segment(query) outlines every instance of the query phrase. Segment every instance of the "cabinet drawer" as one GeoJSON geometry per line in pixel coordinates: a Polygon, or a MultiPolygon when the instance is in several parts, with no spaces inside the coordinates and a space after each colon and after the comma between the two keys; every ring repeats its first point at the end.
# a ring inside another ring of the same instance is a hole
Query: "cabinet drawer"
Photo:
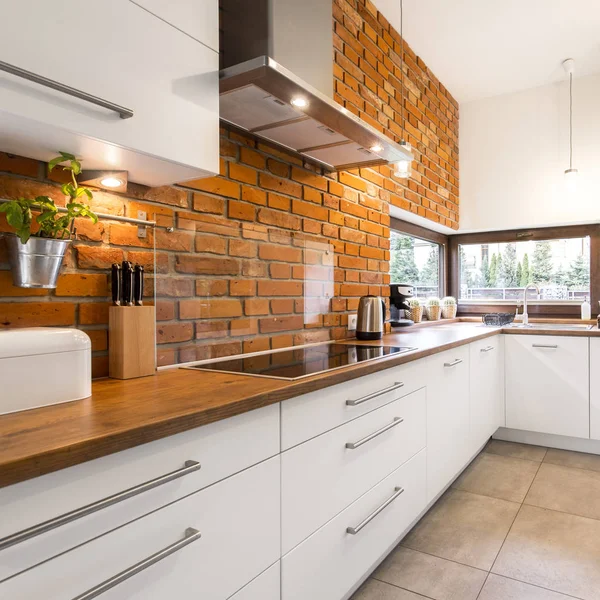
{"type": "Polygon", "coordinates": [[[506,426],[510,428],[574,437],[590,438],[589,369],[589,339],[579,337],[524,335],[507,335],[505,340],[506,346],[506,426]]]}
{"type": "Polygon", "coordinates": [[[0,550],[0,581],[79,544],[216,482],[278,453],[279,449],[279,406],[273,405],[221,421],[8,487],[0,489],[0,504],[2,511],[0,522],[0,539],[9,536],[178,470],[187,473],[168,482],[113,504],[37,536],[0,550]],[[200,463],[200,469],[185,469],[186,460],[200,463]]]}
{"type": "Polygon", "coordinates": [[[260,575],[237,593],[232,596],[230,600],[280,600],[281,596],[281,564],[278,562],[260,575]]]}
{"type": "Polygon", "coordinates": [[[180,600],[225,600],[279,559],[280,508],[279,493],[280,457],[274,457],[239,474],[159,510],[57,557],[0,584],[0,597],[21,600],[40,598],[47,600],[71,600],[99,585],[109,582],[117,575],[163,550],[173,550],[173,545],[185,539],[185,535],[193,534],[189,543],[102,593],[101,600],[163,600],[174,597],[180,600]]]}
{"type": "Polygon", "coordinates": [[[421,367],[422,361],[415,362],[381,371],[375,374],[362,377],[344,383],[287,400],[281,404],[282,434],[282,451],[290,448],[322,433],[367,413],[394,400],[407,395],[426,385],[426,379],[421,367]]]}
{"type": "Polygon", "coordinates": [[[342,600],[360,580],[367,573],[378,563],[397,542],[405,530],[426,506],[426,469],[425,450],[423,450],[324,526],[282,559],[282,600],[342,600]],[[382,508],[360,531],[354,534],[348,533],[348,528],[357,528],[382,508]],[[398,495],[399,488],[405,491],[398,495]]]}
{"type": "Polygon", "coordinates": [[[426,444],[426,391],[422,389],[285,452],[282,455],[282,554],[286,553],[423,448],[426,444]]]}

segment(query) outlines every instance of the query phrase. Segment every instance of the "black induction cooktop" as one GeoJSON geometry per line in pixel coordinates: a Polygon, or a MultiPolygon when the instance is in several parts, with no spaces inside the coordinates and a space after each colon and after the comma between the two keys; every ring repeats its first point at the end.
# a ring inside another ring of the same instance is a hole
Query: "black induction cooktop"
{"type": "Polygon", "coordinates": [[[324,372],[356,364],[379,359],[393,355],[411,351],[416,349],[409,347],[365,345],[352,344],[326,343],[272,352],[264,353],[242,358],[227,359],[196,365],[191,365],[184,368],[206,371],[234,373],[288,380],[294,380],[324,372]]]}

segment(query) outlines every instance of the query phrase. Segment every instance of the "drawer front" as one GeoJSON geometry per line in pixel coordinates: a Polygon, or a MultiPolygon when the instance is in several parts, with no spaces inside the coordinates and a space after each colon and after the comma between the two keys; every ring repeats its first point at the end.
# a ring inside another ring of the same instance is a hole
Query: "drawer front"
{"type": "Polygon", "coordinates": [[[510,428],[574,437],[589,438],[590,432],[589,359],[589,339],[580,337],[524,335],[507,335],[505,340],[506,346],[506,426],[510,428]]]}
{"type": "Polygon", "coordinates": [[[401,535],[426,506],[426,471],[425,450],[423,450],[354,503],[282,559],[282,600],[342,600],[355,587],[362,577],[372,569],[398,541],[401,535]],[[385,505],[357,534],[348,533],[348,528],[356,528],[385,505]],[[405,491],[398,495],[399,487],[405,491]]]}
{"type": "Polygon", "coordinates": [[[241,590],[232,596],[230,600],[280,600],[281,596],[281,564],[278,562],[260,575],[241,590]]]}
{"type": "Polygon", "coordinates": [[[89,515],[69,522],[48,532],[4,549],[0,550],[0,581],[89,539],[91,539],[279,453],[279,406],[273,405],[221,421],[8,487],[0,489],[0,504],[4,516],[0,520],[0,538],[4,539],[8,536],[170,473],[183,470],[186,474],[132,497],[115,503],[89,515]],[[200,463],[200,469],[185,469],[186,460],[200,463]]]}
{"type": "Polygon", "coordinates": [[[355,379],[348,382],[285,401],[281,404],[282,436],[282,450],[288,449],[318,435],[354,419],[390,402],[407,395],[425,386],[427,382],[421,367],[422,360],[409,364],[391,368],[375,374],[355,379]]]}
{"type": "Polygon", "coordinates": [[[279,457],[275,457],[245,471],[59,556],[0,584],[0,597],[21,600],[40,598],[47,600],[71,600],[99,585],[109,582],[123,571],[184,540],[186,532],[193,534],[189,543],[102,593],[101,600],[162,600],[173,598],[180,600],[225,600],[278,560],[280,545],[279,457]]]}
{"type": "Polygon", "coordinates": [[[426,446],[426,391],[422,389],[292,449],[282,453],[282,554],[286,553],[418,452],[426,446]]]}

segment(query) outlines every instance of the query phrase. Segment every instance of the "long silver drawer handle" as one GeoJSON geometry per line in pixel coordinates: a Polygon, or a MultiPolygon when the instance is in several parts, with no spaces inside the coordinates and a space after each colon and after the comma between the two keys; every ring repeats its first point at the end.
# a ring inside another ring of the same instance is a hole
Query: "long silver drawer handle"
{"type": "Polygon", "coordinates": [[[492,346],[488,346],[486,347],[481,349],[481,352],[488,352],[494,350],[494,347],[492,346]]]}
{"type": "Polygon", "coordinates": [[[0,551],[88,515],[172,481],[186,475],[199,470],[202,465],[198,462],[189,459],[182,468],[158,477],[90,504],[8,536],[0,539],[0,551]]]}
{"type": "Polygon", "coordinates": [[[463,361],[462,359],[457,359],[453,361],[448,363],[444,363],[444,367],[453,367],[464,362],[463,361]]]}
{"type": "Polygon", "coordinates": [[[134,114],[132,110],[69,86],[2,61],[0,61],[0,70],[4,71],[27,80],[72,96],[113,111],[118,113],[122,119],[132,118],[134,114]]]}
{"type": "Polygon", "coordinates": [[[347,400],[346,403],[349,406],[356,406],[369,401],[389,392],[393,391],[400,388],[404,387],[404,382],[397,382],[393,384],[393,385],[355,400],[347,400]]]}
{"type": "Polygon", "coordinates": [[[350,443],[346,443],[346,449],[356,449],[367,443],[380,435],[398,425],[404,421],[404,419],[399,417],[395,417],[393,422],[383,427],[362,439],[356,442],[350,443]]]}
{"type": "Polygon", "coordinates": [[[355,535],[357,534],[366,526],[379,514],[405,491],[402,487],[395,487],[395,493],[378,508],[361,522],[360,524],[355,527],[348,527],[346,531],[348,534],[355,535]]]}
{"type": "Polygon", "coordinates": [[[193,528],[186,529],[184,538],[174,543],[143,560],[76,597],[74,600],[90,600],[99,596],[105,592],[153,565],[165,558],[201,538],[201,533],[193,528]]]}
{"type": "Polygon", "coordinates": [[[532,347],[535,348],[558,349],[558,345],[550,345],[536,344],[532,344],[532,347]]]}

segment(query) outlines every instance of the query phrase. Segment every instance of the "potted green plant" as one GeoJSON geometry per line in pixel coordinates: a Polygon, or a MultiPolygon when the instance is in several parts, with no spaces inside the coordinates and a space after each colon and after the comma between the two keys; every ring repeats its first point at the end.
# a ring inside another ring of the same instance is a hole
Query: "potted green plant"
{"type": "Polygon", "coordinates": [[[457,312],[457,303],[455,298],[450,296],[442,298],[442,317],[445,319],[452,319],[456,318],[457,312]]]}
{"type": "Polygon", "coordinates": [[[438,321],[441,317],[441,302],[439,298],[435,297],[427,298],[426,309],[427,313],[427,317],[429,321],[438,321]]]}
{"type": "Polygon", "coordinates": [[[424,308],[420,299],[418,298],[410,298],[407,302],[410,308],[409,313],[409,317],[413,322],[418,323],[422,321],[423,316],[424,308]]]}
{"type": "Polygon", "coordinates": [[[61,163],[69,162],[63,169],[70,172],[71,181],[62,185],[62,192],[67,198],[64,212],[60,212],[52,199],[46,196],[39,196],[35,198],[21,198],[0,204],[0,212],[5,212],[8,225],[13,228],[15,233],[6,235],[13,281],[15,286],[27,288],[40,288],[51,289],[56,288],[56,282],[65,253],[74,236],[74,219],[79,218],[90,218],[95,224],[99,219],[80,199],[84,196],[91,200],[92,194],[90,190],[77,184],[77,176],[81,171],[81,163],[74,155],[60,151],[60,155],[49,162],[48,167],[50,172],[61,163]]]}

